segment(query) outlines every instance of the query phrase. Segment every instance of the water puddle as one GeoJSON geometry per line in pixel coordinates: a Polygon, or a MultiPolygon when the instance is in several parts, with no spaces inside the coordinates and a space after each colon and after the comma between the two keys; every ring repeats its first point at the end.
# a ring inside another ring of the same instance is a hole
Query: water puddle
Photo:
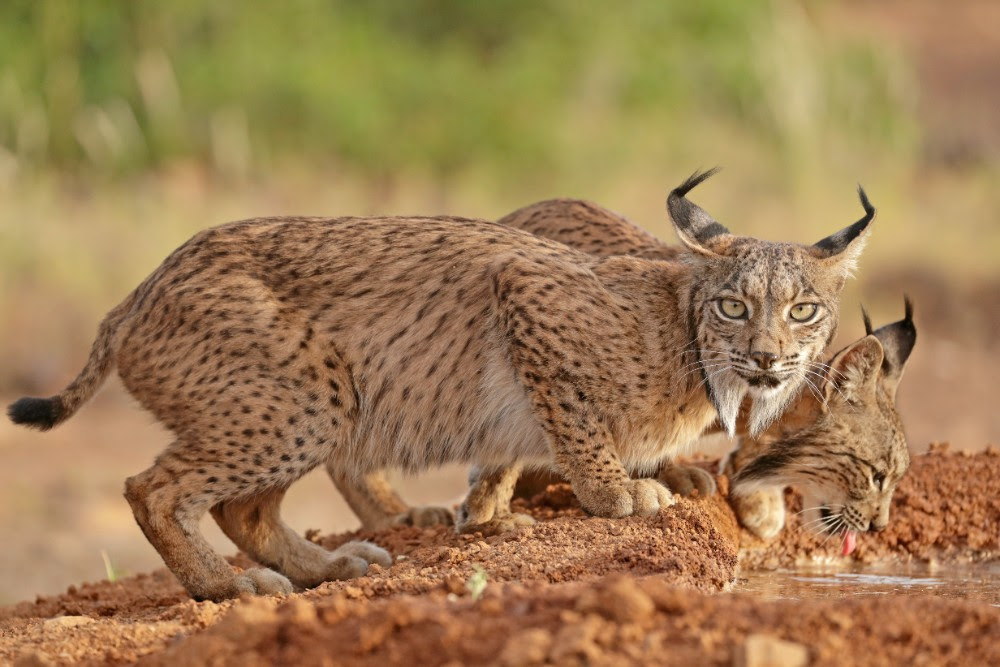
{"type": "Polygon", "coordinates": [[[749,571],[742,574],[733,590],[755,595],[764,599],[807,599],[836,597],[885,595],[902,596],[931,595],[952,599],[966,599],[984,602],[1000,607],[1000,562],[985,564],[961,565],[873,565],[838,568],[819,565],[769,571],[749,571]]]}

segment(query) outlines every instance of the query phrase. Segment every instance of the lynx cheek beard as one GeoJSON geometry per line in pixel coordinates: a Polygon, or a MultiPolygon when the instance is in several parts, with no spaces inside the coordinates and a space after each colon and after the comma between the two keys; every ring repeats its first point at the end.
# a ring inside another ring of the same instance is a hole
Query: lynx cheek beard
{"type": "Polygon", "coordinates": [[[708,381],[709,389],[709,396],[717,411],[720,421],[730,437],[735,437],[738,415],[743,401],[749,390],[749,386],[746,381],[733,371],[729,371],[712,378],[708,381]]]}
{"type": "Polygon", "coordinates": [[[748,429],[751,436],[756,437],[765,430],[782,415],[792,400],[798,394],[797,388],[794,384],[787,381],[776,387],[765,387],[751,388],[748,392],[751,398],[751,404],[748,416],[748,429]]]}

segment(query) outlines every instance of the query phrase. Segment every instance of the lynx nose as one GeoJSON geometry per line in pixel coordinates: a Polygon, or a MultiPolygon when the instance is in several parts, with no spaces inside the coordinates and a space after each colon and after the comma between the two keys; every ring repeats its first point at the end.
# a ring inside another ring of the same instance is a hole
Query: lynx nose
{"type": "Polygon", "coordinates": [[[765,370],[769,370],[772,366],[773,362],[777,359],[777,355],[767,352],[761,352],[751,352],[750,356],[756,363],[759,368],[765,370]]]}

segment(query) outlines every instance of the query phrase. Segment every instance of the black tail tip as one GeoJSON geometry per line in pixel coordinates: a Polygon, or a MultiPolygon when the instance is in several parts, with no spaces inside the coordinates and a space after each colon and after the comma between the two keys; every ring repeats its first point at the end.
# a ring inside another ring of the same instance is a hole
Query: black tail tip
{"type": "Polygon", "coordinates": [[[8,409],[8,415],[13,423],[36,428],[44,431],[50,429],[59,422],[62,412],[62,402],[58,397],[42,398],[24,397],[11,404],[8,409]]]}

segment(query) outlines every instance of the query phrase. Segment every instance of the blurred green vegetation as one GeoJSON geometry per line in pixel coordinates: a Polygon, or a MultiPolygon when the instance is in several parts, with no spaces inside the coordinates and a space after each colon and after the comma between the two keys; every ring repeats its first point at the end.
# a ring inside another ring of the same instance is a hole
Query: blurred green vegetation
{"type": "Polygon", "coordinates": [[[583,161],[611,171],[643,152],[693,152],[702,128],[714,122],[732,125],[793,161],[814,156],[801,146],[817,135],[830,142],[905,149],[915,137],[906,109],[911,97],[897,63],[866,42],[824,43],[810,27],[807,3],[772,0],[632,1],[588,4],[574,0],[506,0],[492,3],[461,0],[291,0],[280,4],[220,1],[8,0],[0,5],[0,146],[20,169],[61,169],[114,178],[191,158],[226,176],[242,176],[292,160],[344,165],[374,178],[393,179],[406,172],[443,179],[470,167],[516,185],[555,171],[575,171],[583,161]]]}
{"type": "MultiPolygon", "coordinates": [[[[863,260],[862,279],[894,267],[929,266],[939,274],[997,276],[1000,247],[998,170],[988,165],[964,171],[925,162],[916,80],[906,59],[882,38],[864,38],[854,28],[832,27],[818,0],[627,0],[613,4],[562,0],[367,0],[291,0],[275,3],[132,0],[6,0],[0,4],[0,359],[12,360],[0,378],[0,390],[47,391],[72,376],[87,351],[99,318],[195,230],[231,219],[278,214],[444,213],[493,218],[543,197],[582,196],[619,210],[665,240],[673,237],[662,206],[666,191],[696,168],[724,164],[726,171],[698,192],[698,201],[739,234],[813,242],[861,215],[853,187],[861,180],[880,209],[877,230],[863,260]]],[[[895,314],[898,294],[885,297],[895,314]]]]}

